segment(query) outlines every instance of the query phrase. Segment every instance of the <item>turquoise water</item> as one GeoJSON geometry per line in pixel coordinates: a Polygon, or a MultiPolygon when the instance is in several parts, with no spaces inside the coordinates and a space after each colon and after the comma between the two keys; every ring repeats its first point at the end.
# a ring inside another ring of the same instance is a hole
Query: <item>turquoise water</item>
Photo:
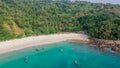
{"type": "Polygon", "coordinates": [[[90,46],[86,44],[75,43],[69,42],[61,42],[59,43],[52,44],[41,46],[33,47],[17,51],[5,54],[0,55],[0,68],[120,68],[120,54],[113,53],[109,51],[105,50],[100,50],[93,46],[90,46]]]}

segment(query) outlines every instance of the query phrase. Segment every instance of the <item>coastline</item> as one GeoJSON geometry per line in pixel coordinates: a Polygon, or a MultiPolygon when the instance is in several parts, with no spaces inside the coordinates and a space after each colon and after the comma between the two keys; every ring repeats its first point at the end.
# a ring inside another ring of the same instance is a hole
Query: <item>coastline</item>
{"type": "Polygon", "coordinates": [[[89,38],[90,42],[89,40],[89,44],[91,44],[95,45],[100,48],[105,49],[103,48],[108,48],[112,50],[112,51],[119,52],[120,52],[120,40],[109,40],[101,39],[93,38],[89,38]]]}
{"type": "Polygon", "coordinates": [[[65,41],[72,40],[79,40],[87,42],[89,42],[89,37],[87,35],[76,33],[58,33],[60,34],[55,34],[45,35],[33,36],[24,38],[11,40],[5,41],[0,42],[0,54],[6,53],[9,52],[18,50],[28,48],[28,47],[39,46],[37,45],[41,46],[45,44],[49,44],[54,43],[65,41]]]}

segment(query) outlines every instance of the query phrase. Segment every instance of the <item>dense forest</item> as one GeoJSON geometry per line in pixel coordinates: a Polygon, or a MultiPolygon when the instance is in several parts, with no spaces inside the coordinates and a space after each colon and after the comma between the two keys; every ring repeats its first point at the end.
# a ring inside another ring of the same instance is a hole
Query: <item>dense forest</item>
{"type": "Polygon", "coordinates": [[[115,5],[107,3],[108,4],[94,3],[87,2],[81,1],[77,1],[73,2],[68,0],[57,0],[59,1],[53,0],[0,0],[0,40],[6,40],[14,38],[19,38],[27,36],[44,34],[48,34],[60,32],[76,32],[85,31],[89,36],[98,38],[103,39],[112,39],[116,40],[120,39],[120,5],[115,5]]]}

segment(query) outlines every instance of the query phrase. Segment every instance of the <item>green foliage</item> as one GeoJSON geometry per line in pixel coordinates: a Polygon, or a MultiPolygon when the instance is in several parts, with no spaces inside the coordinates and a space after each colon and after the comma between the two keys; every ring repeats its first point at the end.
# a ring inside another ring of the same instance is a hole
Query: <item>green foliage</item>
{"type": "MultiPolygon", "coordinates": [[[[88,34],[89,35],[93,37],[99,38],[102,39],[116,39],[114,40],[119,39],[120,39],[120,31],[119,27],[120,27],[118,19],[115,19],[111,16],[107,17],[109,16],[106,15],[102,17],[95,15],[96,16],[92,15],[94,16],[90,16],[90,18],[86,19],[88,18],[82,18],[82,17],[78,19],[80,23],[81,22],[83,23],[81,23],[83,26],[83,30],[85,30],[88,34]],[[93,21],[90,21],[91,20],[93,21]]],[[[88,15],[87,17],[89,17],[88,15]]]]}
{"type": "Polygon", "coordinates": [[[31,36],[32,34],[32,32],[30,30],[26,29],[25,28],[25,32],[24,30],[26,36],[31,36]]]}
{"type": "Polygon", "coordinates": [[[2,28],[4,27],[0,26],[0,41],[8,39],[15,38],[15,35],[11,34],[8,30],[2,28]]]}
{"type": "Polygon", "coordinates": [[[20,34],[15,37],[17,38],[22,38],[23,36],[24,35],[20,34]]]}
{"type": "Polygon", "coordinates": [[[117,38],[120,39],[120,27],[118,27],[117,34],[117,38]]]}
{"type": "Polygon", "coordinates": [[[83,30],[87,32],[89,36],[105,39],[120,39],[120,5],[104,4],[84,2],[72,2],[69,0],[54,0],[56,1],[50,0],[0,0],[0,38],[1,40],[5,40],[13,38],[20,38],[24,36],[38,35],[41,34],[49,34],[59,32],[78,32],[81,30],[83,30]],[[25,35],[22,34],[16,35],[11,31],[14,31],[13,27],[11,27],[10,28],[11,30],[6,29],[3,25],[7,23],[10,25],[8,26],[13,26],[8,23],[11,22],[9,21],[12,21],[16,23],[18,27],[22,29],[23,30],[25,35]]]}

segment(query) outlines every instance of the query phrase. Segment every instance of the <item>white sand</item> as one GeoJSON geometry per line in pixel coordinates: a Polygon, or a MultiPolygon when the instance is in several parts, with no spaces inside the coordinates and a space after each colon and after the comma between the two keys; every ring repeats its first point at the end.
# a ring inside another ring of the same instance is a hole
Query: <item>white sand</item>
{"type": "Polygon", "coordinates": [[[8,52],[17,50],[29,47],[40,45],[53,43],[69,40],[74,39],[86,41],[89,41],[88,36],[82,34],[72,33],[65,33],[63,34],[55,34],[47,35],[33,36],[20,39],[16,39],[7,41],[0,42],[0,54],[8,52]]]}

